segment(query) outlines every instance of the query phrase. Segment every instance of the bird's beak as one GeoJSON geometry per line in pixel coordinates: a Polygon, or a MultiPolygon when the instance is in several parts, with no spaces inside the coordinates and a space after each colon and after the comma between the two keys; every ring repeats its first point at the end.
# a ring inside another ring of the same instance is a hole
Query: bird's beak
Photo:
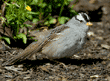
{"type": "Polygon", "coordinates": [[[87,22],[86,24],[87,26],[91,26],[94,25],[90,22],[87,22]]]}

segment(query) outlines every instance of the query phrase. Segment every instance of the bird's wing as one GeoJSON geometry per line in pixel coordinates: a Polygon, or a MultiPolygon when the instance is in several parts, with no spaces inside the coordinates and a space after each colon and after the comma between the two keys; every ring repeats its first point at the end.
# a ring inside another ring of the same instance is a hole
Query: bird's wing
{"type": "Polygon", "coordinates": [[[64,26],[55,27],[57,28],[52,29],[49,33],[45,38],[45,39],[35,42],[31,43],[28,47],[27,46],[23,52],[19,53],[15,56],[9,59],[5,62],[1,65],[3,66],[9,65],[16,62],[17,62],[17,61],[22,59],[23,60],[37,52],[46,44],[55,37],[58,35],[54,33],[58,33],[62,31],[67,28],[69,28],[69,27],[62,25],[64,26]]]}

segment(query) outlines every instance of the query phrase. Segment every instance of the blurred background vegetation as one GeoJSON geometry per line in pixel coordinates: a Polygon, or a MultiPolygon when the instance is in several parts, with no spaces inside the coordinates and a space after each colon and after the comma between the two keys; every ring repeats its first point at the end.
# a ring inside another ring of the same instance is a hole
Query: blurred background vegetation
{"type": "MultiPolygon", "coordinates": [[[[18,39],[22,39],[25,44],[27,43],[27,37],[29,30],[38,29],[42,28],[43,27],[49,29],[47,28],[52,28],[57,26],[61,24],[63,24],[67,21],[72,17],[78,13],[74,10],[73,9],[74,5],[73,5],[70,7],[68,7],[69,3],[74,0],[5,0],[7,1],[3,0],[2,0],[1,9],[1,17],[0,17],[2,21],[1,23],[1,27],[7,27],[12,31],[10,31],[12,35],[11,35],[12,37],[4,35],[0,37],[1,39],[5,39],[8,43],[9,44],[11,43],[10,40],[12,38],[16,41],[18,39]]],[[[9,30],[8,31],[9,33],[9,30]]]]}

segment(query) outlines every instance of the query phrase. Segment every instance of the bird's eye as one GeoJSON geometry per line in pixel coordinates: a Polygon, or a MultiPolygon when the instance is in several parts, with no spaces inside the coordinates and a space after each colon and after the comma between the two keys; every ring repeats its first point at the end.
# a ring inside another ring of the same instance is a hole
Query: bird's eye
{"type": "Polygon", "coordinates": [[[86,22],[89,22],[89,18],[87,14],[85,13],[83,13],[81,14],[86,22]]]}
{"type": "Polygon", "coordinates": [[[80,20],[80,22],[83,22],[83,20],[80,20]]]}

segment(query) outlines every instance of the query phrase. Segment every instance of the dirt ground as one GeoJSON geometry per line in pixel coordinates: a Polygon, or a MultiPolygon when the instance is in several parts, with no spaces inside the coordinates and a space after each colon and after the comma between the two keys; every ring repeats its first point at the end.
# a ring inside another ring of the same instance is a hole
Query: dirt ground
{"type": "MultiPolygon", "coordinates": [[[[74,9],[75,10],[78,12],[86,12],[90,17],[93,24],[93,26],[91,26],[87,34],[88,35],[86,43],[84,46],[84,49],[79,52],[75,54],[70,58],[66,58],[57,60],[50,60],[47,58],[40,59],[34,60],[26,60],[21,63],[21,62],[14,65],[2,67],[2,65],[0,68],[0,81],[110,81],[110,0],[77,0],[79,1],[75,4],[74,9]]],[[[5,51],[0,54],[0,65],[4,60],[5,59],[6,61],[6,57],[3,57],[13,52],[9,51],[5,51]]],[[[70,7],[73,3],[74,5],[75,0],[70,3],[70,7]]],[[[39,56],[36,58],[40,58],[40,54],[39,56]]]]}

